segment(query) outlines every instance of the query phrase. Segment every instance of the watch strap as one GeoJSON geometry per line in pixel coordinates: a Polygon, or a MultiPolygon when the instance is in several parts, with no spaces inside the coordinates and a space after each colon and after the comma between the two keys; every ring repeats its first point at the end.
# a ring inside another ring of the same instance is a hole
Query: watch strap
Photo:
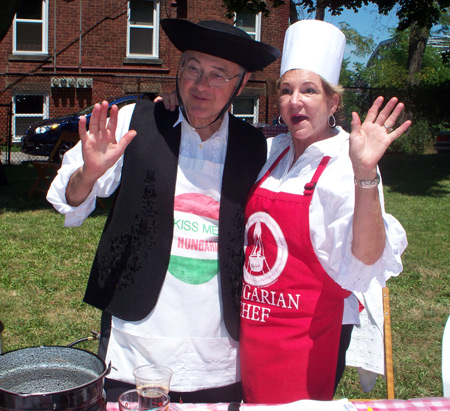
{"type": "Polygon", "coordinates": [[[380,175],[377,173],[376,177],[374,179],[370,180],[357,180],[355,176],[354,181],[354,182],[356,186],[358,186],[362,188],[372,188],[377,187],[380,182],[380,175]]]}

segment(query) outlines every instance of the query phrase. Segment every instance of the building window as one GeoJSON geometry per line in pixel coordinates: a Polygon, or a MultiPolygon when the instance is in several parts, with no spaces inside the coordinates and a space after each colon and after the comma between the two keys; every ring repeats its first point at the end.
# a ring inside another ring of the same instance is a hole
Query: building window
{"type": "Polygon", "coordinates": [[[243,97],[238,97],[234,99],[232,106],[232,114],[236,117],[241,119],[251,124],[258,123],[259,104],[259,100],[257,98],[243,97]]]}
{"type": "Polygon", "coordinates": [[[260,41],[261,37],[261,13],[255,14],[248,12],[242,12],[238,13],[235,13],[235,26],[245,31],[255,40],[260,41]]]}
{"type": "Polygon", "coordinates": [[[128,32],[127,37],[127,57],[134,58],[158,58],[159,52],[159,1],[155,0],[130,0],[128,3],[128,21],[127,28],[128,32]]]}
{"type": "Polygon", "coordinates": [[[21,137],[25,134],[29,126],[35,122],[48,117],[48,96],[44,95],[15,95],[13,98],[13,140],[12,138],[13,143],[18,143],[21,141],[21,137]]]}
{"type": "Polygon", "coordinates": [[[48,52],[48,0],[39,1],[33,0],[22,0],[19,3],[19,8],[14,18],[13,25],[13,54],[43,54],[48,52]]]}

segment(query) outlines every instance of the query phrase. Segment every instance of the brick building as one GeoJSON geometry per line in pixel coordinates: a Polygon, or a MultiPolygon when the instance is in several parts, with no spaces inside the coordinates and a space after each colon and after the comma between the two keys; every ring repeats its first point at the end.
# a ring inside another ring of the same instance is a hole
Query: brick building
{"type": "MultiPolygon", "coordinates": [[[[161,18],[186,17],[195,22],[202,20],[213,19],[232,23],[232,19],[225,18],[226,10],[222,1],[188,0],[180,1],[164,0],[27,0],[22,3],[22,9],[17,13],[7,34],[0,43],[0,105],[5,106],[12,102],[12,116],[11,133],[14,141],[18,142],[30,124],[40,119],[70,114],[104,99],[111,101],[116,97],[127,95],[157,94],[174,89],[177,69],[180,54],[170,43],[161,28],[159,22],[161,18]]],[[[278,115],[274,83],[279,75],[279,59],[262,72],[255,73],[239,99],[232,106],[233,113],[252,123],[271,123],[278,115]]],[[[275,46],[281,50],[284,34],[289,22],[289,2],[282,6],[272,9],[268,17],[240,14],[235,16],[235,23],[257,39],[275,46]]]]}

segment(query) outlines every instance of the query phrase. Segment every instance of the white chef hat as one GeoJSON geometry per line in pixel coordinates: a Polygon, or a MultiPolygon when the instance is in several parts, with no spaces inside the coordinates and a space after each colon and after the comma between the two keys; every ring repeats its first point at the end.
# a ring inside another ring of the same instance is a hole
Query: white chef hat
{"type": "Polygon", "coordinates": [[[305,69],[318,74],[333,85],[338,85],[346,41],[345,36],[340,29],[329,23],[318,20],[301,20],[291,25],[287,30],[285,36],[281,62],[280,77],[287,71],[293,69],[305,69]]]}

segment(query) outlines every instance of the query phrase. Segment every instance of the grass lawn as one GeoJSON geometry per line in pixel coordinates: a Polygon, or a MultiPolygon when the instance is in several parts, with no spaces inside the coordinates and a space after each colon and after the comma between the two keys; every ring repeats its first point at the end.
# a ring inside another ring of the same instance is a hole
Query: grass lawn
{"type": "MultiPolygon", "coordinates": [[[[35,170],[30,166],[11,166],[5,168],[9,184],[0,188],[0,319],[4,322],[3,345],[4,351],[36,345],[64,345],[90,334],[91,330],[99,330],[100,312],[81,302],[95,250],[106,218],[106,210],[96,211],[80,228],[63,228],[63,218],[44,200],[44,194],[28,199],[27,194],[35,178],[35,170]]],[[[407,232],[409,245],[403,257],[404,271],[400,276],[389,281],[390,294],[395,386],[396,398],[442,396],[441,363],[441,343],[444,324],[450,313],[450,281],[449,277],[450,257],[450,155],[428,155],[389,155],[384,157],[380,165],[385,187],[386,210],[400,220],[407,232]]],[[[355,369],[348,368],[338,389],[337,397],[358,398],[384,398],[386,394],[384,381],[380,377],[372,393],[362,393],[355,369]]],[[[96,342],[84,342],[78,346],[96,352],[96,342]]]]}

